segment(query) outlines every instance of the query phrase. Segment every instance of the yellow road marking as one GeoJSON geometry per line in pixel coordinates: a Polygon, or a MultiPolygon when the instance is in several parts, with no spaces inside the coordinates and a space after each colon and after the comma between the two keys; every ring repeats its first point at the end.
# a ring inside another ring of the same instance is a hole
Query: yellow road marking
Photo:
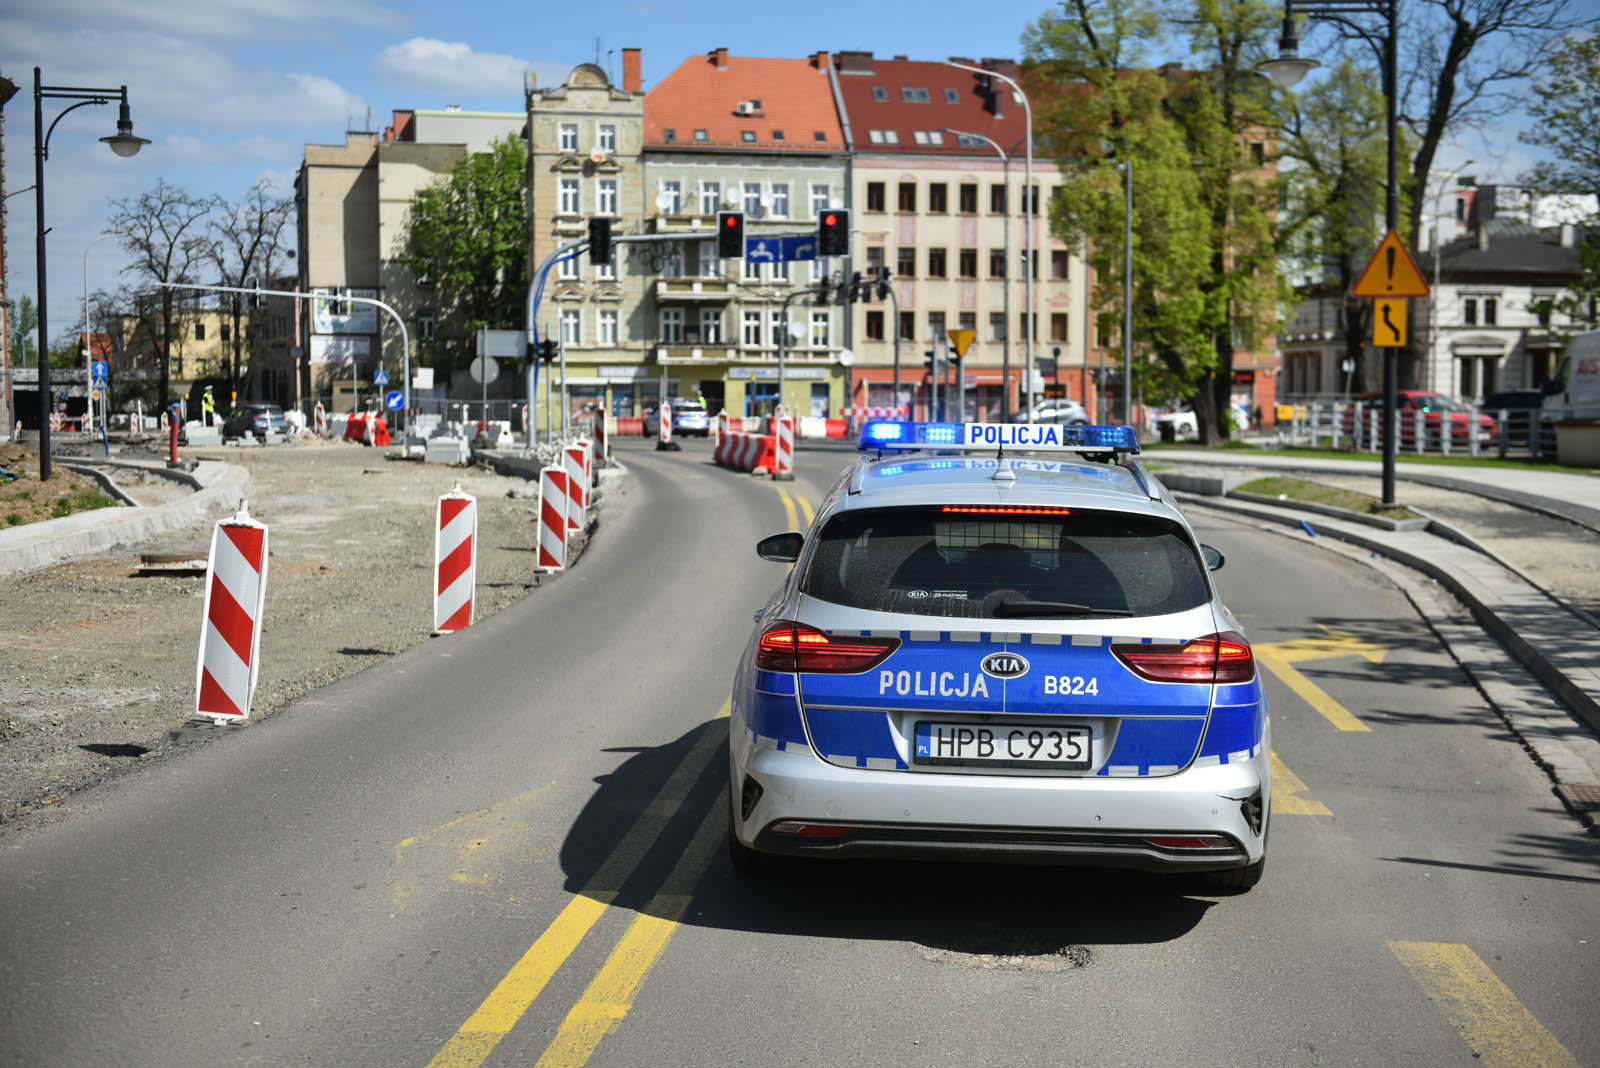
{"type": "MultiPolygon", "coordinates": [[[[1366,732],[1371,729],[1291,665],[1293,660],[1298,658],[1295,649],[1304,649],[1300,642],[1258,644],[1253,647],[1255,657],[1292,690],[1340,730],[1366,732]],[[1279,651],[1279,646],[1292,646],[1287,656],[1279,651]]],[[[1319,659],[1327,655],[1344,655],[1339,653],[1320,653],[1313,657],[1319,659]]]]}
{"type": "Polygon", "coordinates": [[[1331,816],[1331,812],[1322,802],[1300,796],[1309,787],[1278,758],[1275,751],[1271,755],[1271,806],[1273,814],[1331,816]]]}
{"type": "Polygon", "coordinates": [[[795,502],[784,489],[778,487],[777,491],[784,506],[789,530],[799,529],[797,513],[795,502]]]}
{"type": "Polygon", "coordinates": [[[1389,948],[1459,1032],[1475,1056],[1491,1068],[1579,1068],[1576,1058],[1539,1022],[1470,947],[1462,944],[1390,941],[1389,948]]]}
{"type": "Polygon", "coordinates": [[[701,823],[691,843],[645,911],[637,917],[572,1010],[538,1062],[536,1068],[582,1068],[605,1036],[615,1031],[631,1009],[637,991],[661,955],[692,900],[694,888],[724,836],[725,812],[721,804],[713,804],[701,823]]]}
{"type": "MultiPolygon", "coordinates": [[[[722,738],[718,730],[706,729],[597,872],[505,976],[429,1064],[429,1068],[477,1068],[529,1008],[556,970],[562,965],[601,916],[627,878],[679,809],[713,756],[722,738]]],[[[729,716],[731,700],[725,701],[714,718],[720,719],[729,716]]]]}
{"type": "Polygon", "coordinates": [[[814,520],[815,514],[813,507],[805,497],[797,494],[796,497],[802,512],[804,513],[805,523],[808,528],[814,520]]]}

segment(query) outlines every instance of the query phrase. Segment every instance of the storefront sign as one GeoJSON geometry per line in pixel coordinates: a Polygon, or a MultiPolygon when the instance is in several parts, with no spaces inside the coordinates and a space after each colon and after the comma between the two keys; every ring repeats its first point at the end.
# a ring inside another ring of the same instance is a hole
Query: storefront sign
{"type": "MultiPolygon", "coordinates": [[[[728,379],[733,380],[747,380],[776,381],[779,377],[777,366],[762,366],[760,367],[731,367],[728,371],[728,379]]],[[[783,376],[785,380],[826,380],[829,376],[828,368],[819,367],[787,367],[783,376]]]]}

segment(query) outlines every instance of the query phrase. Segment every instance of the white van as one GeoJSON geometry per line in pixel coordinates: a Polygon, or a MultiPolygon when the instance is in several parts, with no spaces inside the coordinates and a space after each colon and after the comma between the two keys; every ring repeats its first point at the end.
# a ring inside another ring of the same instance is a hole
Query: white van
{"type": "Polygon", "coordinates": [[[1542,403],[1540,417],[1543,423],[1557,423],[1575,420],[1581,421],[1600,420],[1600,329],[1579,334],[1571,342],[1551,378],[1544,386],[1545,396],[1542,403]]]}

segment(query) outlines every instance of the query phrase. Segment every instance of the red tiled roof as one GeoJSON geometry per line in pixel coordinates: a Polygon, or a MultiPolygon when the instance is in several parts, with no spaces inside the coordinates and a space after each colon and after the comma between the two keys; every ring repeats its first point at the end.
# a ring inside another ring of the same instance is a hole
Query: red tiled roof
{"type": "Polygon", "coordinates": [[[809,59],[730,57],[723,48],[688,59],[645,94],[644,142],[651,147],[667,146],[831,152],[844,152],[845,144],[826,69],[809,59]],[[738,114],[739,105],[757,102],[748,114],[738,114]],[[695,140],[697,129],[705,132],[704,140],[695,140]]]}
{"type": "MultiPolygon", "coordinates": [[[[840,53],[840,86],[856,152],[934,155],[969,154],[994,156],[994,149],[984,142],[973,148],[959,145],[955,136],[944,131],[952,129],[989,136],[1007,153],[1023,154],[1027,126],[1023,105],[1012,98],[1010,87],[996,78],[992,83],[1001,94],[1002,119],[987,111],[976,74],[938,62],[872,58],[870,53],[840,53]],[[892,131],[898,143],[873,140],[873,131],[892,131]],[[942,143],[918,144],[916,135],[920,130],[929,141],[937,133],[942,143]],[[955,102],[949,101],[946,90],[955,90],[955,102]]],[[[982,64],[992,66],[1015,78],[1017,69],[1013,62],[985,60],[982,64]]]]}

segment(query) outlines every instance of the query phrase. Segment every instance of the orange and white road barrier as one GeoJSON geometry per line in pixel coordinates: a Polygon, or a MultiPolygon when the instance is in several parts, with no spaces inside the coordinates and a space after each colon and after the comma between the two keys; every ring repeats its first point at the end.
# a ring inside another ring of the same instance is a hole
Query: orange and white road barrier
{"type": "Polygon", "coordinates": [[[725,408],[717,413],[715,446],[720,446],[727,437],[732,432],[729,412],[725,408]]]}
{"type": "Polygon", "coordinates": [[[593,422],[594,442],[594,451],[596,458],[603,462],[609,458],[609,437],[607,429],[607,415],[602,411],[597,411],[593,422]]]}
{"type": "Polygon", "coordinates": [[[795,422],[792,416],[784,415],[774,420],[775,440],[775,447],[772,477],[776,480],[790,480],[794,479],[794,450],[795,422]]]}
{"type": "Polygon", "coordinates": [[[317,402],[314,409],[314,429],[316,436],[327,437],[329,432],[327,413],[322,402],[317,402]]]}
{"type": "Polygon", "coordinates": [[[667,447],[671,444],[672,430],[672,415],[670,403],[664,402],[660,405],[658,412],[659,419],[658,436],[658,449],[667,447]]]}
{"type": "Polygon", "coordinates": [[[60,431],[62,424],[62,416],[56,412],[51,412],[48,419],[49,427],[52,431],[60,431]]]}
{"type": "Polygon", "coordinates": [[[562,467],[549,466],[541,469],[537,564],[537,569],[551,572],[563,570],[566,565],[567,535],[569,524],[569,511],[566,470],[562,467]]]}
{"type": "Polygon", "coordinates": [[[573,532],[582,531],[585,527],[589,496],[588,465],[586,459],[588,445],[586,439],[563,447],[563,467],[567,477],[567,512],[569,520],[568,531],[573,532]]]}
{"type": "Polygon", "coordinates": [[[260,637],[266,586],[268,554],[268,528],[248,516],[243,500],[236,516],[216,523],[208,560],[202,631],[197,668],[196,715],[219,723],[246,719],[258,678],[260,637]]]}
{"type": "Polygon", "coordinates": [[[475,498],[463,491],[458,483],[451,492],[440,496],[436,511],[434,630],[443,634],[463,629],[472,623],[474,617],[477,543],[477,511],[475,498]]]}

